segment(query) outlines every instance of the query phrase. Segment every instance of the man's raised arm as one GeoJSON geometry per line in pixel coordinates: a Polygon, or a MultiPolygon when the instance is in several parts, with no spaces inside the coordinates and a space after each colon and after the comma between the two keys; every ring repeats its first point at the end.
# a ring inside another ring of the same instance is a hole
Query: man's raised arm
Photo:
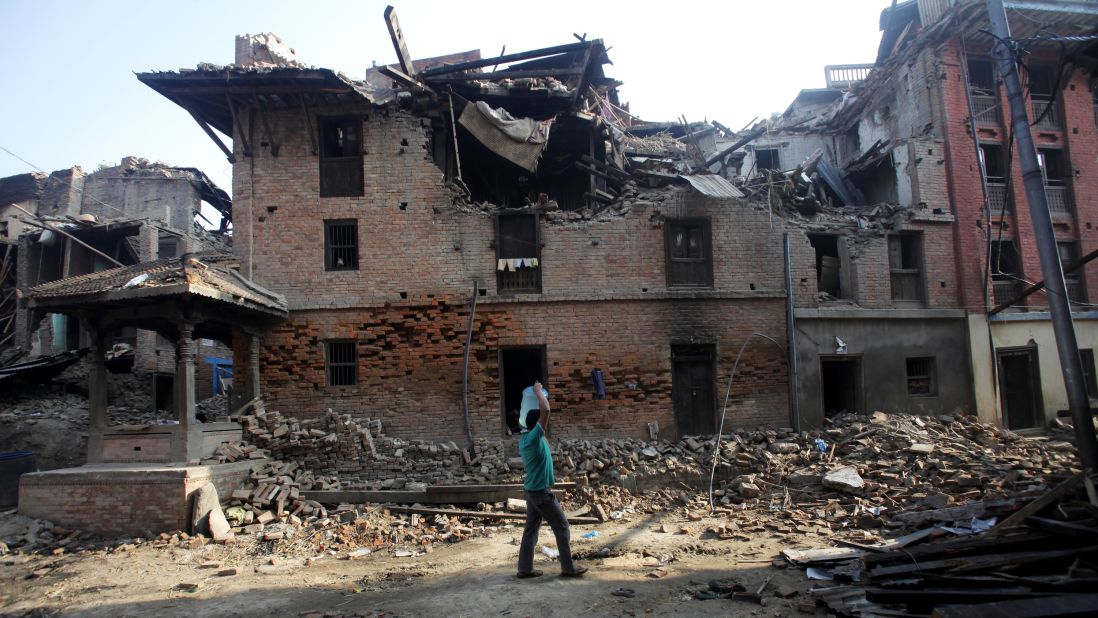
{"type": "Polygon", "coordinates": [[[541,426],[544,432],[548,432],[549,419],[551,411],[550,405],[543,391],[540,381],[535,381],[533,388],[538,399],[540,412],[538,422],[541,426]]]}

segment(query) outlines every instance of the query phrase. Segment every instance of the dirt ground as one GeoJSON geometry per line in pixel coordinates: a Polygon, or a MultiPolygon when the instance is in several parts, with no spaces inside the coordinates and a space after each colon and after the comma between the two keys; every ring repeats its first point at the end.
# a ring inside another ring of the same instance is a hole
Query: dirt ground
{"type": "MultiPolygon", "coordinates": [[[[273,544],[206,545],[195,549],[122,546],[60,557],[10,554],[0,558],[0,616],[297,616],[315,612],[321,615],[424,616],[612,616],[679,615],[794,616],[810,585],[801,569],[773,566],[780,550],[791,546],[789,539],[761,532],[742,537],[749,540],[722,540],[704,530],[737,519],[738,515],[689,521],[685,514],[666,512],[635,516],[632,521],[572,527],[574,553],[592,570],[582,579],[558,578],[557,562],[539,552],[535,565],[545,576],[521,581],[513,577],[522,526],[501,526],[489,537],[433,546],[426,555],[403,557],[380,552],[349,560],[340,556],[280,557],[273,544]],[[725,599],[697,600],[695,592],[706,589],[710,580],[731,578],[752,592],[769,579],[762,605],[725,599]],[[796,593],[785,599],[774,594],[783,585],[796,593]],[[612,592],[623,588],[635,591],[635,597],[615,596],[612,592]],[[237,567],[237,575],[218,576],[217,571],[237,567]],[[583,539],[582,534],[598,530],[597,538],[583,539]]],[[[802,547],[827,546],[824,536],[804,535],[802,547]]],[[[543,526],[540,542],[553,547],[552,531],[543,526]]]]}

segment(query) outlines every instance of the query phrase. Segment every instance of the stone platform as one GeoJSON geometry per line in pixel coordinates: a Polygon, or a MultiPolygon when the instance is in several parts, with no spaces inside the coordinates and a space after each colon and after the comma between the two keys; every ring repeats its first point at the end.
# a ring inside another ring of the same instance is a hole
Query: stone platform
{"type": "Polygon", "coordinates": [[[79,467],[24,474],[20,481],[18,510],[21,514],[50,521],[63,527],[108,535],[112,534],[149,537],[164,531],[189,530],[193,493],[211,481],[222,499],[244,483],[254,465],[262,465],[266,460],[260,459],[225,464],[190,466],[179,464],[91,464],[79,467]]]}

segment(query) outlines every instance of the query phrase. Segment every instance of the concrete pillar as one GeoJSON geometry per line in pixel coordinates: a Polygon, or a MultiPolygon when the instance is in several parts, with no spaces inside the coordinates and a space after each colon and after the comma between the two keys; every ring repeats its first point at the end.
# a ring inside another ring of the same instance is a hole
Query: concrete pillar
{"type": "Polygon", "coordinates": [[[256,334],[248,333],[248,364],[247,387],[247,400],[252,400],[260,396],[260,380],[259,355],[260,337],[256,334]]]}
{"type": "Polygon", "coordinates": [[[102,335],[98,328],[85,322],[85,328],[90,340],[88,381],[89,407],[89,425],[87,455],[88,463],[98,463],[103,461],[103,435],[106,431],[108,423],[107,414],[108,399],[107,394],[107,371],[104,361],[104,349],[102,335]]]}

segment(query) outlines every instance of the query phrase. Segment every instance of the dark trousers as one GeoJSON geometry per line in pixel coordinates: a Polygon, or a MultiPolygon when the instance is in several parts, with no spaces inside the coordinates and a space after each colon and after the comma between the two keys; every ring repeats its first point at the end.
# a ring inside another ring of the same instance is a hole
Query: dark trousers
{"type": "Polygon", "coordinates": [[[518,570],[521,574],[533,571],[533,559],[539,531],[543,520],[549,524],[555,536],[562,572],[571,572],[575,570],[570,549],[570,533],[567,519],[554,495],[548,490],[542,491],[525,491],[526,509],[526,521],[519,553],[518,570]]]}

